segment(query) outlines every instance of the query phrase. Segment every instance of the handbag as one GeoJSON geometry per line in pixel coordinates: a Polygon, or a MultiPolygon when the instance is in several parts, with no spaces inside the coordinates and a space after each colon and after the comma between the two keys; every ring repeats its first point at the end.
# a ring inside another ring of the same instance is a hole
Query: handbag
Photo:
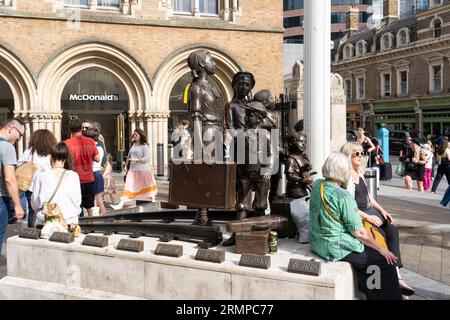
{"type": "MultiPolygon", "coordinates": [[[[378,229],[365,219],[362,219],[363,225],[366,230],[374,239],[376,243],[380,246],[385,249],[388,249],[387,244],[385,239],[378,229]]],[[[330,216],[336,221],[343,225],[345,224],[342,221],[338,220],[328,207],[325,197],[324,192],[324,184],[322,181],[320,184],[320,188],[321,198],[325,209],[330,216]]]]}
{"type": "Polygon", "coordinates": [[[403,162],[399,162],[399,164],[395,171],[396,174],[400,176],[403,176],[405,168],[405,167],[403,162]]]}
{"type": "MultiPolygon", "coordinates": [[[[25,161],[25,162],[18,166],[15,171],[15,175],[18,187],[19,192],[24,192],[28,190],[31,186],[33,179],[34,176],[37,170],[37,165],[35,164],[31,161],[25,161]]],[[[34,150],[31,154],[31,159],[33,155],[34,150]]]]}
{"type": "MultiPolygon", "coordinates": [[[[45,215],[45,222],[40,235],[44,238],[49,238],[53,232],[57,231],[62,232],[68,232],[68,227],[66,223],[62,213],[59,207],[56,203],[52,203],[53,200],[65,176],[67,171],[64,171],[60,178],[56,187],[53,193],[48,201],[43,204],[42,210],[45,215]]],[[[35,225],[35,221],[37,214],[35,214],[34,217],[33,226],[35,225]]]]}

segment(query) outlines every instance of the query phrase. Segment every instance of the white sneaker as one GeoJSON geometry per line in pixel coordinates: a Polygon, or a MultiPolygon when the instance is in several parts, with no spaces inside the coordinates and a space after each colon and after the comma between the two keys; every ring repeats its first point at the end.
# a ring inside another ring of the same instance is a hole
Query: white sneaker
{"type": "Polygon", "coordinates": [[[115,210],[119,210],[123,208],[123,204],[122,206],[120,203],[116,205],[110,204],[110,207],[115,210]]]}

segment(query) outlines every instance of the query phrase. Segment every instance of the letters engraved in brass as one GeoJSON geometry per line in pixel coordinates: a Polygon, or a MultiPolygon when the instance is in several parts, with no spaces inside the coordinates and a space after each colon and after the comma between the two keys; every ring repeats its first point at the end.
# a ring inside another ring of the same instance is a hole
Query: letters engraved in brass
{"type": "Polygon", "coordinates": [[[288,268],[288,272],[308,275],[315,276],[319,276],[321,271],[320,262],[309,261],[305,260],[295,259],[291,258],[289,262],[288,268]]]}
{"type": "Polygon", "coordinates": [[[121,239],[118,244],[116,249],[119,250],[129,251],[136,252],[140,252],[144,250],[144,241],[140,240],[122,239],[121,239]]]}
{"type": "Polygon", "coordinates": [[[102,236],[90,235],[86,235],[82,243],[82,245],[98,247],[102,248],[107,246],[108,244],[108,237],[102,236]]]}
{"type": "Polygon", "coordinates": [[[161,244],[158,244],[155,250],[155,255],[160,255],[172,257],[177,257],[177,258],[183,255],[183,246],[181,245],[175,245],[165,244],[159,243],[161,244]]]}
{"type": "Polygon", "coordinates": [[[247,254],[243,254],[241,257],[239,264],[241,266],[250,267],[255,268],[266,269],[270,268],[271,261],[270,256],[256,255],[247,254]]]}
{"type": "Polygon", "coordinates": [[[33,228],[23,228],[20,230],[19,237],[22,238],[35,239],[39,239],[40,237],[41,230],[33,228]]]}
{"type": "Polygon", "coordinates": [[[74,242],[74,236],[72,233],[66,232],[53,232],[49,240],[49,241],[65,243],[70,243],[74,242]]]}
{"type": "Polygon", "coordinates": [[[225,251],[223,250],[200,249],[199,249],[196,254],[195,259],[196,260],[207,261],[205,262],[221,263],[225,261],[225,251]]]}

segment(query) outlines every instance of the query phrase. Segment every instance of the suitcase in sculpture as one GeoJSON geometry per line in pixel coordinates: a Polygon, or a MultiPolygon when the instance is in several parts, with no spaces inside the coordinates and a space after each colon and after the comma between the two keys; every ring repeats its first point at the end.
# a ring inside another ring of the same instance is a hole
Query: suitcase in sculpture
{"type": "Polygon", "coordinates": [[[264,255],[269,253],[269,243],[268,245],[269,237],[269,229],[264,231],[242,232],[236,233],[236,243],[235,245],[236,249],[236,253],[243,254],[251,254],[264,255]]]}
{"type": "Polygon", "coordinates": [[[286,217],[278,215],[270,215],[268,216],[261,216],[249,218],[241,220],[234,220],[227,223],[225,227],[227,232],[245,232],[261,230],[269,230],[267,229],[276,230],[283,230],[287,229],[288,225],[288,220],[286,217]]]}

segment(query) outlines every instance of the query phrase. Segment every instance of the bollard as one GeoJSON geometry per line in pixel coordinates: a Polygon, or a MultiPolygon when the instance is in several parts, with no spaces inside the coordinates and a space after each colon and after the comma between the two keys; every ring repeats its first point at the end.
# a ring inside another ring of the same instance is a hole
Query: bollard
{"type": "Polygon", "coordinates": [[[167,154],[168,158],[168,162],[167,173],[167,177],[169,180],[170,176],[170,162],[173,156],[173,144],[168,144],[168,156],[167,154]]]}
{"type": "Polygon", "coordinates": [[[285,163],[281,163],[280,166],[280,177],[277,189],[277,195],[278,197],[282,197],[285,196],[286,192],[286,188],[287,182],[285,171],[285,163]]]}
{"type": "Polygon", "coordinates": [[[157,176],[164,176],[164,144],[162,143],[157,143],[157,176]]]}
{"type": "Polygon", "coordinates": [[[368,191],[372,198],[376,200],[377,200],[377,174],[376,169],[372,168],[367,168],[364,175],[367,185],[368,191]]]}

